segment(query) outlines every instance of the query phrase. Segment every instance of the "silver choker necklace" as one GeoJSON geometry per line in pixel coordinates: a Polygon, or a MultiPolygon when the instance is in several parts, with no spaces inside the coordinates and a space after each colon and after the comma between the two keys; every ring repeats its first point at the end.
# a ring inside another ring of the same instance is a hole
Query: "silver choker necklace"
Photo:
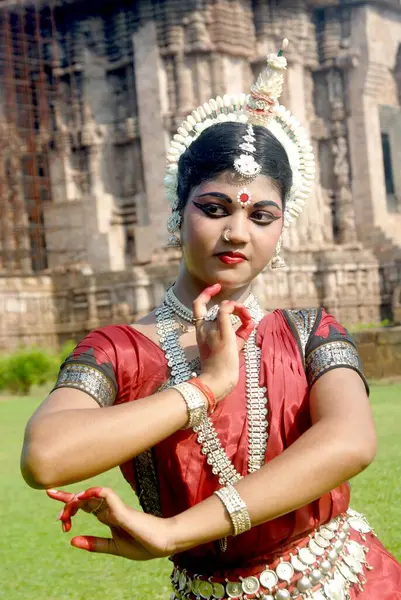
{"type": "MultiPolygon", "coordinates": [[[[193,311],[182,303],[175,294],[171,286],[165,293],[164,301],[171,309],[173,313],[185,321],[192,323],[193,315],[193,311]]],[[[206,314],[205,320],[212,321],[216,319],[219,311],[219,305],[214,305],[206,314]]],[[[254,295],[250,293],[242,304],[249,309],[258,304],[254,295]]],[[[240,319],[234,316],[231,319],[234,324],[239,323],[240,319]]]]}

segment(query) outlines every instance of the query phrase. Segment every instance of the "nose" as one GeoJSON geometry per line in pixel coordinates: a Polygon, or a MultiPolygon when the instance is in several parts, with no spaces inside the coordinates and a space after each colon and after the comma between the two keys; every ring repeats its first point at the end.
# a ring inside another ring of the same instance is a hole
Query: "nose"
{"type": "Polygon", "coordinates": [[[228,225],[226,221],[226,225],[230,230],[230,242],[237,244],[245,244],[250,241],[249,224],[249,220],[247,217],[246,211],[240,210],[234,213],[231,217],[229,224],[228,225]]]}

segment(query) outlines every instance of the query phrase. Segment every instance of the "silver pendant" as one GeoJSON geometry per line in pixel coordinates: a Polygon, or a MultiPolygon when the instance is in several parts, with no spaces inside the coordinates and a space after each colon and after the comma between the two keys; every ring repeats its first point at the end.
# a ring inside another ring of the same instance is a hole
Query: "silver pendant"
{"type": "Polygon", "coordinates": [[[207,581],[200,581],[199,584],[199,594],[203,599],[208,600],[212,597],[213,592],[213,588],[212,584],[207,581]]]}
{"type": "Polygon", "coordinates": [[[278,589],[275,595],[275,599],[278,600],[290,600],[291,598],[291,596],[287,589],[278,589]]]}
{"type": "Polygon", "coordinates": [[[195,578],[192,582],[191,589],[192,593],[196,596],[199,596],[199,590],[200,580],[197,578],[195,578]]]}
{"type": "Polygon", "coordinates": [[[337,561],[339,556],[337,552],[333,549],[329,551],[327,557],[329,561],[333,564],[337,561]]]}
{"type": "Polygon", "coordinates": [[[277,566],[275,570],[277,575],[280,580],[285,581],[289,583],[294,575],[294,569],[292,565],[288,562],[284,561],[281,561],[277,566]]]}
{"type": "Polygon", "coordinates": [[[372,532],[370,527],[366,521],[360,518],[354,517],[350,517],[348,520],[349,525],[355,530],[360,533],[365,534],[372,532]]]}
{"type": "Polygon", "coordinates": [[[326,559],[327,560],[323,560],[320,564],[319,567],[323,574],[327,575],[331,570],[332,568],[332,564],[326,559]]]}
{"type": "Polygon", "coordinates": [[[329,541],[334,537],[335,533],[330,529],[324,526],[319,529],[319,534],[325,539],[329,541]]]}
{"type": "Polygon", "coordinates": [[[341,552],[344,546],[344,542],[339,539],[338,540],[337,539],[333,545],[333,549],[339,553],[341,552]]]}
{"type": "Polygon", "coordinates": [[[337,530],[339,526],[338,522],[336,519],[332,519],[331,521],[325,524],[325,527],[334,532],[337,531],[337,530]]]}
{"type": "Polygon", "coordinates": [[[306,592],[312,588],[312,583],[309,577],[305,575],[298,580],[297,585],[297,589],[302,593],[306,592]]]}
{"type": "Polygon", "coordinates": [[[179,590],[182,591],[185,589],[187,581],[187,577],[186,577],[185,573],[182,572],[179,577],[178,586],[179,590]]]}
{"type": "Polygon", "coordinates": [[[258,577],[250,576],[242,580],[242,588],[245,594],[256,594],[259,590],[260,586],[259,581],[257,578],[258,577]]]}
{"type": "Polygon", "coordinates": [[[336,566],[336,567],[340,573],[344,578],[346,582],[350,581],[353,583],[359,583],[359,580],[355,573],[344,563],[340,561],[336,566]]]}
{"type": "Polygon", "coordinates": [[[301,561],[296,555],[292,555],[290,559],[292,565],[295,570],[295,571],[302,572],[309,568],[308,567],[308,566],[301,561]]]}
{"type": "Polygon", "coordinates": [[[234,582],[228,582],[226,586],[226,591],[227,595],[231,598],[240,598],[242,594],[242,587],[240,583],[234,582]]]}
{"type": "Polygon", "coordinates": [[[225,589],[223,585],[219,583],[214,583],[213,586],[213,597],[218,600],[222,600],[225,596],[225,589]]]}
{"type": "Polygon", "coordinates": [[[305,563],[305,564],[309,566],[314,564],[316,561],[316,557],[309,549],[309,548],[304,547],[299,550],[298,555],[301,561],[305,563]]]}
{"type": "Polygon", "coordinates": [[[344,590],[342,584],[337,580],[333,579],[324,583],[324,592],[326,596],[329,600],[346,600],[344,590]]]}
{"type": "Polygon", "coordinates": [[[319,533],[317,533],[314,537],[315,542],[320,546],[325,549],[329,547],[330,545],[330,541],[326,539],[319,533]]]}
{"type": "Polygon", "coordinates": [[[363,574],[363,567],[360,561],[355,558],[354,557],[344,553],[342,556],[343,561],[352,569],[354,573],[359,574],[363,574]]]}
{"type": "Polygon", "coordinates": [[[357,542],[353,540],[352,540],[346,543],[346,549],[351,556],[362,562],[365,562],[365,553],[362,546],[357,542]]]}
{"type": "Polygon", "coordinates": [[[323,575],[322,571],[318,568],[314,568],[310,574],[310,578],[313,586],[317,584],[321,579],[323,575]]]}
{"type": "Polygon", "coordinates": [[[278,578],[276,574],[273,570],[267,569],[266,569],[259,575],[259,579],[262,586],[270,591],[274,589],[278,582],[278,578]]]}
{"type": "Polygon", "coordinates": [[[312,553],[316,556],[323,556],[325,553],[325,549],[318,545],[314,539],[311,539],[308,544],[308,546],[312,553]]]}

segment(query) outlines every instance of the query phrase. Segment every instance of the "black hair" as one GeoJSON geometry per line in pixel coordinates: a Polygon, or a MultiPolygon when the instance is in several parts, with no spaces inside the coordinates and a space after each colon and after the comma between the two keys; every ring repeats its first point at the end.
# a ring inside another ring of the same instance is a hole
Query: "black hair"
{"type": "MultiPolygon", "coordinates": [[[[199,136],[185,151],[180,157],[178,165],[178,183],[177,187],[178,203],[178,210],[182,214],[192,189],[205,181],[211,180],[224,171],[234,171],[234,161],[241,153],[240,145],[246,132],[247,124],[232,122],[216,123],[202,132],[199,136]]],[[[256,160],[261,166],[261,174],[269,177],[276,186],[281,195],[284,209],[286,197],[292,185],[292,173],[287,154],[283,146],[271,132],[264,127],[254,125],[254,131],[256,152],[252,153],[256,160]]]]}

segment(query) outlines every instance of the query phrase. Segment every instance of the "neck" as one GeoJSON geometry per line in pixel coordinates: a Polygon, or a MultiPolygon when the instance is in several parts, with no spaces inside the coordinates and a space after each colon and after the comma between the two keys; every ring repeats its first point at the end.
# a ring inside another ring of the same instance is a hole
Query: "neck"
{"type": "MultiPolygon", "coordinates": [[[[193,302],[205,288],[217,282],[206,283],[197,279],[190,274],[181,262],[180,270],[176,281],[174,285],[174,292],[177,297],[183,304],[189,308],[191,308],[193,302]]],[[[208,308],[210,308],[216,304],[220,304],[224,300],[234,300],[243,303],[251,291],[250,284],[246,284],[242,286],[234,288],[222,287],[221,291],[218,295],[214,296],[208,308]]]]}

